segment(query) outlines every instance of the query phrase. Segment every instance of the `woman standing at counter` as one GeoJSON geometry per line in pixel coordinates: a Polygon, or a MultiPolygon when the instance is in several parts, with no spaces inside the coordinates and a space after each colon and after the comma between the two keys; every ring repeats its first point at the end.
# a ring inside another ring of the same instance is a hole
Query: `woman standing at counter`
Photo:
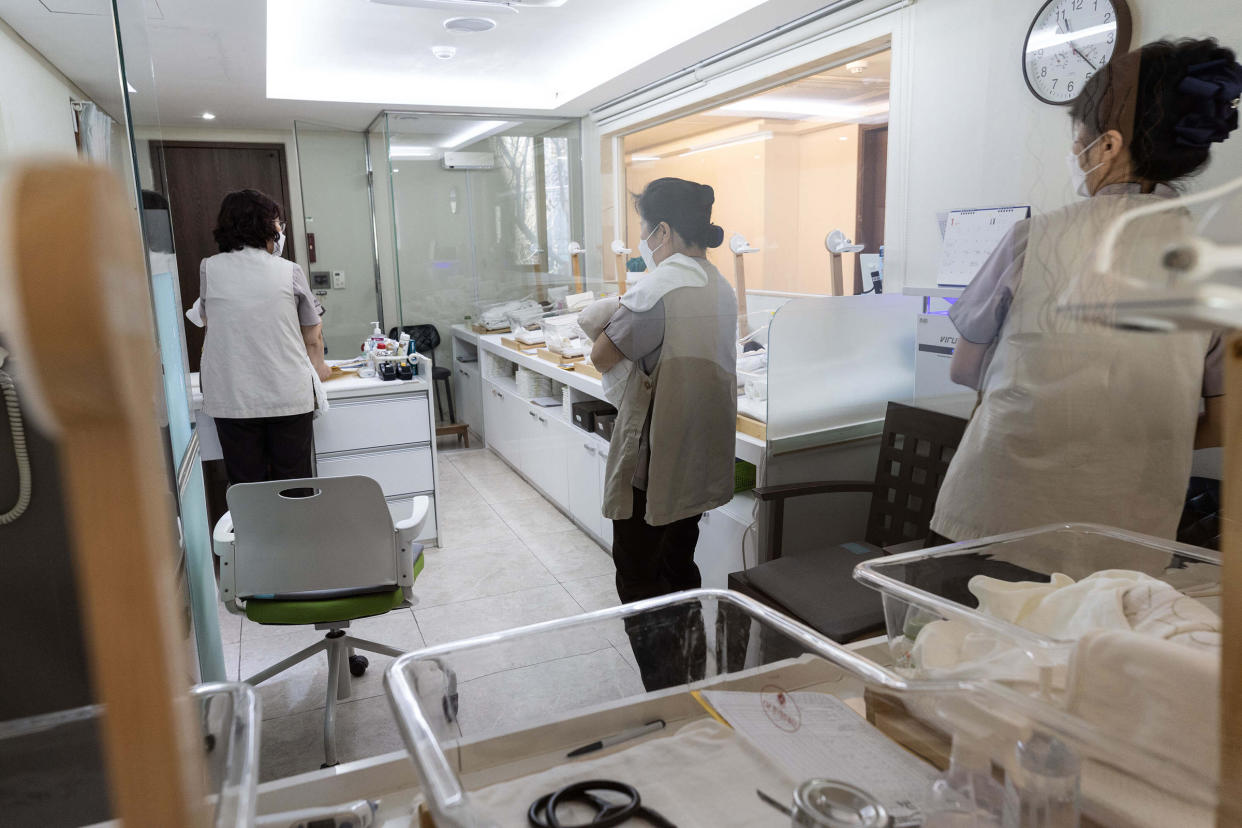
{"type": "Polygon", "coordinates": [[[1220,338],[1204,333],[1151,334],[1114,330],[1067,312],[1066,307],[1111,306],[1123,281],[1153,272],[1168,244],[1185,234],[1179,220],[1135,221],[1118,247],[1122,263],[1116,273],[1095,273],[1092,268],[1099,237],[1121,214],[1178,193],[1170,186],[1204,168],[1212,146],[1237,129],[1242,72],[1233,52],[1212,40],[1160,41],[1116,58],[1090,79],[1071,111],[1074,133],[1070,169],[1083,201],[1021,223],[1010,232],[949,314],[961,336],[950,370],[953,381],[979,389],[981,398],[941,488],[932,522],[933,542],[966,540],[1053,523],[1091,521],[1167,538],[1175,538],[1195,448],[1217,445],[1223,383],[1220,338]]]}
{"type": "Polygon", "coordinates": [[[314,378],[326,379],[329,373],[324,357],[320,310],[301,267],[281,257],[285,226],[278,204],[259,191],[248,189],[229,193],[222,202],[214,234],[220,253],[203,260],[200,267],[201,317],[207,328],[201,363],[202,410],[215,421],[230,484],[308,477],[312,474],[312,422],[315,405],[314,378]]]}
{"type": "MultiPolygon", "coordinates": [[[[736,365],[737,301],[733,289],[706,257],[706,249],[720,246],[724,231],[712,222],[713,188],[678,178],[653,180],[635,200],[641,223],[641,249],[648,271],[621,300],[621,304],[593,346],[592,361],[598,370],[607,371],[625,358],[634,362],[624,386],[607,464],[603,514],[614,521],[613,553],[619,599],[626,603],[701,586],[701,577],[694,560],[702,513],[728,503],[733,497],[736,418],[736,365]]],[[[629,633],[648,690],[684,682],[696,671],[702,675],[702,618],[692,611],[688,617],[670,618],[665,628],[629,633]]]]}

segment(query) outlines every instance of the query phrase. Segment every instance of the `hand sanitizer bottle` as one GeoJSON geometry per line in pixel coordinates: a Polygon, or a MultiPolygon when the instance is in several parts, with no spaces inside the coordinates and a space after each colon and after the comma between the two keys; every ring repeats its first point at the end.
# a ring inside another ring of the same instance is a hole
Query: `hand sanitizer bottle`
{"type": "Polygon", "coordinates": [[[992,777],[991,761],[984,750],[958,733],[953,740],[950,767],[933,782],[931,796],[925,813],[924,828],[1001,828],[1006,789],[992,777]]]}

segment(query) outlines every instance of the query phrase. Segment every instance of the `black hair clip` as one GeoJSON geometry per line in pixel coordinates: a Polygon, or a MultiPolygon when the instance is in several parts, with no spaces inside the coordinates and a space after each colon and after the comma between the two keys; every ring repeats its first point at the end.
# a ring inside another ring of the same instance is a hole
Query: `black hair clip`
{"type": "Polygon", "coordinates": [[[1178,88],[1180,92],[1197,100],[1193,111],[1184,116],[1175,127],[1177,144],[1198,148],[1208,148],[1211,144],[1225,141],[1239,125],[1239,107],[1242,100],[1242,65],[1229,59],[1217,60],[1191,66],[1178,88]]]}

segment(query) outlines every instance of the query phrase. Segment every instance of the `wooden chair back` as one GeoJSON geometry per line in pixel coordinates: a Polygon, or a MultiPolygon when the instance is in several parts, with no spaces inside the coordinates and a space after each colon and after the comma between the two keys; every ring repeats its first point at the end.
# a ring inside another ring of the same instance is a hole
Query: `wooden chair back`
{"type": "Polygon", "coordinates": [[[28,369],[22,380],[57,436],[64,474],[78,585],[97,701],[103,704],[104,751],[114,810],[126,825],[177,827],[204,824],[208,818],[201,756],[203,741],[189,691],[191,675],[184,645],[184,616],[177,611],[174,565],[177,545],[161,439],[156,420],[158,363],[147,272],[131,198],[109,171],[67,160],[14,166],[5,181],[0,238],[8,239],[8,267],[0,267],[0,305],[7,305],[14,351],[28,369]]]}

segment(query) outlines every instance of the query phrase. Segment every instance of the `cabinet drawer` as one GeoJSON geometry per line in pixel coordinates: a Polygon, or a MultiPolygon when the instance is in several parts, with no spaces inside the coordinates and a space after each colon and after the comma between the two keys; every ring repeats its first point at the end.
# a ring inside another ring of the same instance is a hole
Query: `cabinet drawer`
{"type": "Polygon", "coordinates": [[[366,400],[333,402],[328,410],[314,424],[316,453],[321,454],[403,444],[429,442],[431,438],[426,393],[420,393],[413,395],[402,395],[389,398],[371,398],[366,400]]]}
{"type": "Polygon", "coordinates": [[[317,458],[318,475],[324,477],[335,477],[357,475],[369,477],[377,481],[386,497],[432,491],[434,487],[431,447],[420,447],[371,452],[363,454],[317,458]]]}

